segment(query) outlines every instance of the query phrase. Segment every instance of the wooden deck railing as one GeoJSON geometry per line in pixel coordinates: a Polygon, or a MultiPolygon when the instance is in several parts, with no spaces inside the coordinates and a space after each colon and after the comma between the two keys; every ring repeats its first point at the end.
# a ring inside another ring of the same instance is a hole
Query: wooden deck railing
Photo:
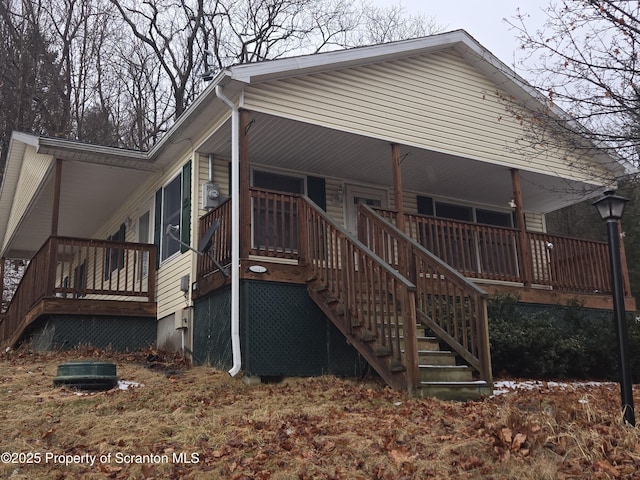
{"type": "Polygon", "coordinates": [[[224,266],[231,262],[231,203],[229,198],[217,208],[207,213],[199,219],[199,231],[202,237],[216,221],[220,222],[219,226],[213,234],[211,247],[210,251],[203,255],[198,256],[197,265],[197,280],[198,280],[218,269],[216,264],[224,266]]]}
{"type": "Polygon", "coordinates": [[[6,341],[22,328],[27,314],[40,300],[47,298],[91,299],[95,300],[110,299],[125,301],[155,301],[155,272],[156,246],[148,244],[132,243],[62,237],[50,237],[31,260],[0,324],[0,341],[6,341]]]}
{"type": "MultiPolygon", "coordinates": [[[[250,195],[252,201],[251,216],[250,245],[245,247],[249,254],[287,259],[299,259],[298,235],[299,227],[298,223],[299,195],[292,194],[255,188],[251,188],[250,195]]],[[[218,219],[220,224],[212,239],[212,246],[210,254],[199,256],[197,267],[197,279],[201,279],[218,269],[217,264],[224,266],[231,262],[231,203],[228,199],[217,208],[207,213],[199,219],[199,231],[202,236],[218,219]]]]}
{"type": "Polygon", "coordinates": [[[411,391],[416,391],[418,380],[417,342],[415,327],[417,323],[415,309],[415,286],[394,270],[387,263],[350,235],[340,226],[334,222],[319,208],[311,202],[301,198],[298,211],[301,216],[299,236],[301,240],[301,261],[312,269],[318,282],[326,289],[331,297],[346,308],[339,329],[348,334],[357,326],[377,341],[377,347],[391,357],[391,362],[406,367],[406,385],[393,385],[398,380],[386,371],[377,369],[383,378],[397,388],[407,388],[411,391]]]}
{"type": "Polygon", "coordinates": [[[555,289],[583,293],[605,293],[610,294],[612,290],[608,246],[606,242],[599,242],[540,233],[528,232],[527,235],[531,246],[534,282],[538,284],[551,286],[555,289]]]}
{"type": "Polygon", "coordinates": [[[257,255],[282,258],[295,259],[299,258],[298,245],[299,241],[298,236],[299,195],[256,188],[251,188],[250,193],[252,201],[252,233],[250,254],[257,255]]]}
{"type": "MultiPolygon", "coordinates": [[[[517,229],[490,226],[415,214],[405,214],[405,230],[413,239],[468,278],[473,278],[524,283],[523,272],[519,253],[521,249],[517,229]]],[[[580,293],[612,293],[607,243],[533,232],[525,232],[530,246],[531,258],[524,260],[529,262],[532,277],[528,279],[532,284],[545,285],[557,290],[580,293]]],[[[376,208],[377,213],[392,223],[396,223],[396,211],[376,208]]]]}
{"type": "MultiPolygon", "coordinates": [[[[359,205],[358,216],[358,236],[361,241],[416,285],[417,311],[417,318],[443,340],[471,365],[479,371],[481,379],[491,383],[492,379],[489,345],[487,307],[487,294],[468,280],[456,270],[405,234],[366,205],[359,205]]],[[[464,228],[458,228],[456,233],[464,237],[464,228]]]]}

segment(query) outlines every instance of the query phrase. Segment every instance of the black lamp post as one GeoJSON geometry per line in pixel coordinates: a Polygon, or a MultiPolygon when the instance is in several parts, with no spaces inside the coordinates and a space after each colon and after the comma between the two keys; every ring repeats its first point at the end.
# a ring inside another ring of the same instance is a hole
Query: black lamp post
{"type": "Polygon", "coordinates": [[[614,315],[617,326],[617,336],[619,352],[619,369],[622,405],[624,409],[624,419],[630,425],[635,426],[635,420],[632,389],[632,380],[628,350],[628,336],[625,315],[624,290],[623,286],[620,251],[620,240],[618,228],[618,223],[622,216],[627,199],[616,195],[614,191],[607,191],[602,198],[593,203],[602,218],[607,224],[607,228],[613,289],[614,315]]]}

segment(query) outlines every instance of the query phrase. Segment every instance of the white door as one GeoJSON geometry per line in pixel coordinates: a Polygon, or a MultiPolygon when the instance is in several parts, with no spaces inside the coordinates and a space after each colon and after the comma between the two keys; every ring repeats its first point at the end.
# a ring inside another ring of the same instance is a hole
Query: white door
{"type": "Polygon", "coordinates": [[[379,207],[386,208],[388,195],[387,191],[382,189],[352,185],[346,185],[346,226],[349,231],[357,235],[357,210],[359,204],[365,204],[374,207],[379,207]]]}

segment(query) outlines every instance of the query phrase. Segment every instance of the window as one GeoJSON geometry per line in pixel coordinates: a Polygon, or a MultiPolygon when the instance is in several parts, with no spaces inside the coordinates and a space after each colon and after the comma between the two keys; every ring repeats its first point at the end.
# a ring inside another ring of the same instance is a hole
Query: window
{"type": "Polygon", "coordinates": [[[159,247],[158,263],[167,259],[180,251],[184,253],[187,249],[183,244],[189,245],[191,231],[190,227],[191,217],[191,163],[190,161],[182,167],[182,171],[162,188],[156,192],[155,199],[154,232],[154,243],[159,247]],[[166,234],[169,226],[173,227],[173,236],[181,240],[179,241],[166,234]]]}
{"type": "Polygon", "coordinates": [[[180,239],[181,216],[182,178],[180,174],[174,179],[167,186],[163,188],[162,203],[162,223],[161,230],[162,238],[161,243],[162,247],[161,252],[161,259],[163,260],[168,258],[180,250],[180,246],[179,242],[167,234],[168,226],[177,226],[178,230],[174,232],[174,236],[180,239]]]}
{"type": "Polygon", "coordinates": [[[454,220],[469,221],[473,221],[473,212],[471,207],[441,202],[436,202],[436,216],[450,219],[454,220]]]}
{"type": "Polygon", "coordinates": [[[512,227],[512,216],[510,213],[477,209],[476,212],[476,219],[477,223],[503,227],[512,227]]]}
{"type": "MultiPolygon", "coordinates": [[[[105,262],[104,277],[108,281],[114,271],[116,271],[124,266],[124,258],[125,252],[123,248],[119,248],[107,248],[105,252],[105,262]]],[[[126,227],[124,223],[122,223],[118,231],[108,237],[106,240],[116,242],[125,242],[126,232],[126,227]]]]}
{"type": "Polygon", "coordinates": [[[457,224],[446,222],[425,222],[419,226],[418,234],[420,243],[452,266],[465,273],[475,272],[487,275],[494,275],[498,278],[512,277],[517,275],[517,257],[515,235],[512,231],[492,227],[513,227],[512,213],[504,211],[497,211],[450,203],[435,201],[430,197],[417,196],[419,213],[456,221],[473,222],[485,226],[479,227],[461,223],[457,224]]]}

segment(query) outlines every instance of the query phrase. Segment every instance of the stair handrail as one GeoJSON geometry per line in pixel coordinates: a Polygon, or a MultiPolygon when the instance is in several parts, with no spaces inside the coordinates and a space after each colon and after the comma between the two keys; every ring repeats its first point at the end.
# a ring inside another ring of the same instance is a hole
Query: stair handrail
{"type": "MultiPolygon", "coordinates": [[[[327,287],[335,298],[340,300],[352,315],[363,315],[362,309],[357,304],[357,291],[359,282],[354,277],[358,275],[367,276],[367,261],[372,262],[400,292],[383,290],[393,298],[381,300],[386,303],[387,316],[396,318],[395,326],[383,324],[376,332],[376,323],[364,325],[380,336],[378,340],[391,349],[396,358],[401,360],[406,368],[406,387],[410,393],[415,392],[418,382],[418,370],[417,341],[415,328],[404,328],[404,355],[400,348],[400,331],[401,325],[417,325],[415,306],[416,285],[391,267],[387,262],[330,217],[318,206],[305,195],[300,195],[302,220],[299,220],[301,245],[301,261],[322,279],[323,286],[327,287]],[[333,231],[327,231],[315,224],[309,215],[314,215],[333,231]],[[395,310],[398,306],[402,312],[391,312],[390,305],[395,310]],[[328,257],[330,249],[335,258],[328,257]],[[404,322],[399,326],[399,317],[404,322]],[[340,268],[349,264],[351,268],[340,268]]],[[[369,284],[365,293],[373,295],[376,283],[374,278],[369,278],[369,284]]],[[[348,331],[351,327],[349,315],[345,315],[346,324],[343,331],[348,331]]],[[[387,372],[378,371],[384,379],[391,383],[387,372]]],[[[380,289],[380,278],[377,284],[380,289]]]]}
{"type": "MultiPolygon", "coordinates": [[[[409,247],[405,257],[407,272],[408,277],[417,285],[417,299],[422,294],[429,294],[420,290],[421,272],[417,272],[417,258],[422,258],[435,268],[445,272],[447,278],[459,286],[460,290],[479,299],[476,306],[477,318],[477,325],[469,325],[469,329],[475,327],[478,345],[468,345],[463,338],[462,343],[436,320],[430,316],[423,308],[416,307],[418,319],[437,335],[444,340],[463,358],[479,371],[481,379],[492,383],[489,340],[487,306],[488,295],[486,291],[469,280],[454,268],[425,248],[395,225],[380,215],[369,206],[362,204],[359,207],[359,224],[362,228],[362,221],[373,221],[379,226],[391,232],[398,242],[402,241],[409,247]]],[[[386,244],[382,247],[392,254],[390,245],[386,244]]],[[[435,275],[422,272],[423,277],[435,275]]],[[[448,291],[442,295],[450,295],[448,291]]],[[[436,276],[444,275],[439,272],[436,276]]],[[[393,252],[394,256],[399,252],[393,252]]]]}

